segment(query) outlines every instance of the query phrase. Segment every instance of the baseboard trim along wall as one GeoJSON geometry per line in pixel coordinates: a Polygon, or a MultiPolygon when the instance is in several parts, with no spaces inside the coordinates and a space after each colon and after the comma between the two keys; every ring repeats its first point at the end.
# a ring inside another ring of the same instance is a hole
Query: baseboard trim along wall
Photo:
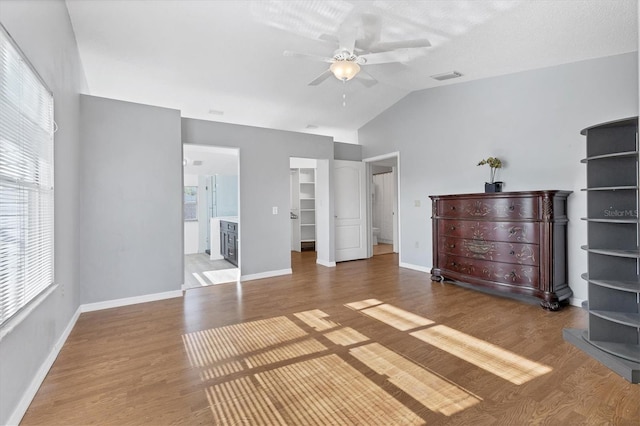
{"type": "Polygon", "coordinates": [[[89,312],[106,309],[155,301],[173,298],[182,297],[183,295],[182,290],[175,290],[173,291],[137,296],[127,298],[117,299],[100,302],[85,304],[80,306],[82,312],[89,312]]]}
{"type": "Polygon", "coordinates": [[[60,351],[74,327],[82,311],[81,307],[78,308],[70,320],[67,326],[47,357],[42,364],[14,410],[8,421],[7,425],[18,425],[21,421],[28,408],[56,359],[60,351]]]}
{"type": "Polygon", "coordinates": [[[581,309],[583,302],[587,301],[584,299],[582,299],[571,297],[569,300],[570,305],[578,307],[580,307],[581,309]]]}
{"type": "Polygon", "coordinates": [[[287,269],[268,271],[264,272],[255,274],[243,275],[239,278],[241,282],[273,277],[292,274],[292,268],[287,269]]]}
{"type": "Polygon", "coordinates": [[[322,266],[331,267],[336,267],[336,262],[325,261],[320,259],[317,259],[316,263],[322,265],[322,266]]]}
{"type": "Polygon", "coordinates": [[[399,265],[401,267],[418,271],[428,273],[430,274],[430,272],[432,268],[430,267],[426,267],[403,262],[400,262],[399,265]]]}

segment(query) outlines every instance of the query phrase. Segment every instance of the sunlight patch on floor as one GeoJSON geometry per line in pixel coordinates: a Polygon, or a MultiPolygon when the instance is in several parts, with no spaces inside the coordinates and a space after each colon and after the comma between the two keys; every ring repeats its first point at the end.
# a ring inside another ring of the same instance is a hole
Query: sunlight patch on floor
{"type": "Polygon", "coordinates": [[[318,309],[314,310],[297,313],[292,314],[309,326],[313,328],[317,331],[323,331],[331,329],[340,325],[332,321],[326,319],[329,315],[322,311],[318,309]]]}
{"type": "Polygon", "coordinates": [[[410,333],[410,335],[498,376],[514,384],[519,385],[550,372],[552,368],[520,356],[493,344],[458,331],[443,325],[438,325],[430,328],[410,333]]]}
{"type": "Polygon", "coordinates": [[[220,361],[249,353],[266,349],[272,346],[289,342],[307,336],[307,333],[285,316],[272,318],[211,329],[190,333],[183,335],[183,341],[189,357],[190,362],[193,367],[204,367],[220,361]]]}
{"type": "Polygon", "coordinates": [[[191,273],[201,286],[205,286],[210,285],[207,281],[202,278],[197,272],[191,273]]]}
{"type": "Polygon", "coordinates": [[[345,304],[346,307],[356,310],[359,310],[377,305],[379,305],[383,304],[383,302],[376,299],[369,299],[361,301],[345,304]]]}
{"type": "Polygon", "coordinates": [[[327,355],[254,375],[266,392],[291,420],[291,424],[378,424],[382,425],[401,424],[405,425],[416,424],[423,424],[423,420],[346,362],[336,355],[327,355]]]}
{"type": "Polygon", "coordinates": [[[214,418],[215,424],[224,425],[253,424],[283,425],[287,424],[263,390],[256,386],[248,376],[239,379],[226,382],[207,388],[206,393],[214,418]]]}
{"type": "Polygon", "coordinates": [[[364,306],[369,301],[362,301],[348,304],[344,306],[353,308],[366,315],[380,321],[401,331],[405,331],[428,325],[434,324],[434,322],[428,319],[404,310],[388,304],[381,304],[372,307],[356,308],[354,306],[364,306]]]}
{"type": "Polygon", "coordinates": [[[321,352],[327,349],[323,344],[312,338],[307,338],[307,339],[286,344],[246,357],[245,360],[249,368],[253,368],[267,365],[296,358],[303,356],[321,352]]]}
{"type": "Polygon", "coordinates": [[[232,361],[220,363],[216,365],[209,367],[205,369],[201,372],[201,379],[204,381],[210,380],[243,371],[244,367],[242,363],[238,361],[232,360],[232,361]]]}
{"type": "Polygon", "coordinates": [[[345,327],[331,332],[325,333],[324,336],[330,340],[335,344],[343,346],[347,346],[362,342],[369,340],[370,339],[357,331],[349,327],[345,327]]]}
{"type": "Polygon", "coordinates": [[[231,268],[231,269],[204,271],[203,274],[208,278],[210,282],[214,285],[233,282],[238,282],[239,272],[238,268],[231,268]]]}
{"type": "Polygon", "coordinates": [[[387,376],[390,382],[411,396],[432,411],[449,416],[479,403],[481,399],[450,382],[377,343],[373,343],[357,347],[349,350],[350,354],[379,374],[387,376]]]}

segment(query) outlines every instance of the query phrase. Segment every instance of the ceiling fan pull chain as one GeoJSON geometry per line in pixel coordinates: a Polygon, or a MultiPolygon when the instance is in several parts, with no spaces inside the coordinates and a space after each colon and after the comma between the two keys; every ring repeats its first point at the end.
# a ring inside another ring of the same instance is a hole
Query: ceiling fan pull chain
{"type": "Polygon", "coordinates": [[[342,98],[343,98],[342,106],[345,107],[346,107],[346,80],[343,80],[343,94],[342,98]]]}

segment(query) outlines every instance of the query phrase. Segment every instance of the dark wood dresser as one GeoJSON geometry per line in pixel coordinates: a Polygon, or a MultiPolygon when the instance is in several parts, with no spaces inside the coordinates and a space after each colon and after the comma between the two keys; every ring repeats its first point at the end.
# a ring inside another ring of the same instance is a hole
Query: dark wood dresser
{"type": "Polygon", "coordinates": [[[556,310],[573,294],[567,283],[567,198],[572,191],[543,191],[486,193],[432,196],[433,258],[432,280],[437,281],[445,279],[464,285],[517,296],[538,298],[545,309],[556,310]]]}

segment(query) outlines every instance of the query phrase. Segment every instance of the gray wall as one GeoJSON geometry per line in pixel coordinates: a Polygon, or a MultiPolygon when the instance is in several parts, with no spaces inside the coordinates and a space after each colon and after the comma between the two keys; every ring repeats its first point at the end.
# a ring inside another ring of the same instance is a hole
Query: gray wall
{"type": "Polygon", "coordinates": [[[355,161],[360,161],[363,159],[362,154],[362,145],[353,144],[338,142],[334,142],[334,159],[338,160],[355,161]]]}
{"type": "Polygon", "coordinates": [[[180,290],[183,280],[182,163],[182,147],[180,139],[180,111],[82,95],[81,104],[82,168],[81,173],[80,256],[81,304],[180,290]]]}
{"type": "Polygon", "coordinates": [[[11,322],[3,328],[0,343],[0,424],[6,424],[14,413],[30,384],[68,325],[79,305],[79,281],[77,275],[78,253],[78,207],[80,195],[79,184],[79,152],[80,140],[78,132],[79,94],[86,85],[84,74],[79,58],[77,47],[64,1],[13,1],[1,0],[0,5],[0,20],[53,92],[54,96],[55,120],[59,128],[55,136],[54,166],[55,190],[55,280],[58,287],[18,324],[11,322]]]}
{"type": "MultiPolygon", "coordinates": [[[[253,127],[182,118],[182,143],[239,148],[240,168],[239,172],[240,198],[240,238],[241,272],[243,276],[289,269],[291,265],[290,257],[291,247],[289,207],[290,199],[290,157],[325,159],[333,161],[333,140],[328,137],[253,127]],[[272,207],[278,207],[278,215],[272,215],[272,207]]],[[[329,227],[333,234],[333,221],[329,227]]]]}
{"type": "Polygon", "coordinates": [[[585,215],[586,197],[580,190],[585,186],[585,166],[579,160],[585,157],[585,138],[578,133],[585,127],[601,122],[638,115],[638,63],[637,52],[435,88],[412,93],[360,129],[359,136],[365,158],[400,150],[401,208],[401,262],[427,268],[432,267],[431,221],[430,194],[483,192],[483,184],[489,177],[489,167],[476,167],[478,160],[495,155],[504,161],[504,168],[498,171],[497,179],[505,182],[505,191],[545,189],[562,189],[574,191],[569,200],[569,260],[570,284],[577,299],[587,299],[586,285],[579,275],[586,271],[586,256],[579,246],[586,243],[586,226],[579,218],[585,215]]]}

